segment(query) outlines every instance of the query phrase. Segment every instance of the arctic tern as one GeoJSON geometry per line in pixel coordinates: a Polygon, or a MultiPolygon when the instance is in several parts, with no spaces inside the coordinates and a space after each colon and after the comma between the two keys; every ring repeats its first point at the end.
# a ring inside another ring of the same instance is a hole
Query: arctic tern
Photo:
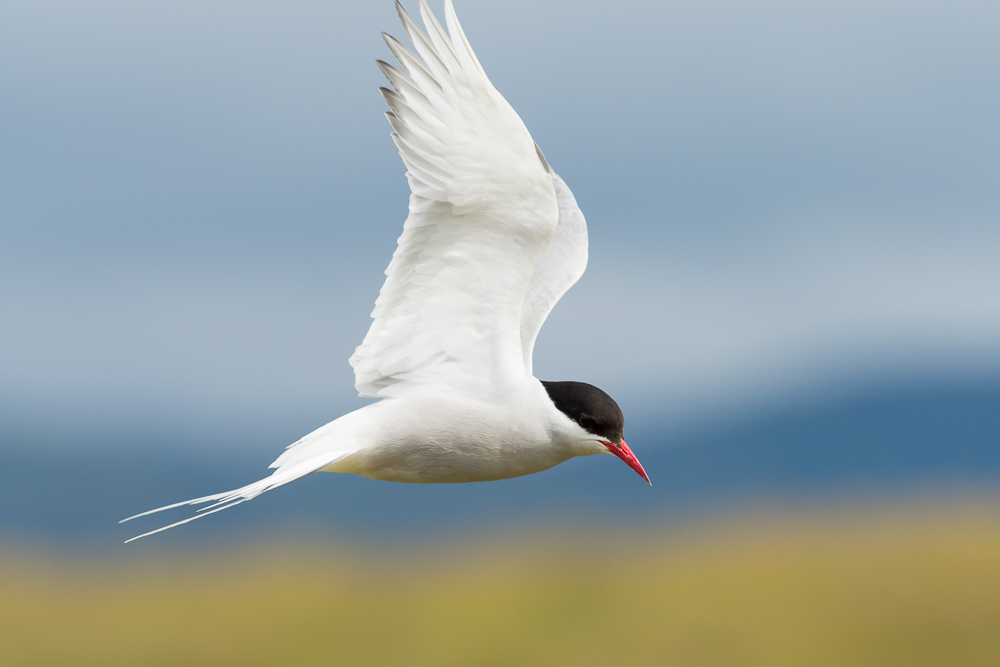
{"type": "Polygon", "coordinates": [[[615,401],[602,390],[581,382],[540,382],[532,374],[532,352],[539,329],[558,300],[583,275],[589,255],[586,222],[569,188],[550,166],[518,115],[490,82],[458,22],[451,0],[445,0],[446,32],[423,0],[419,0],[423,31],[396,2],[399,16],[415,52],[388,35],[382,35],[402,69],[376,61],[392,87],[380,89],[391,111],[386,112],[410,187],[409,212],[374,309],[369,332],[350,359],[360,396],[379,400],[330,422],[292,444],[271,465],[272,475],[243,487],[162,507],[125,520],[181,506],[207,504],[193,516],[134,538],[144,537],[241,503],[316,471],[359,474],[374,479],[413,483],[448,483],[496,480],[540,472],[576,456],[613,453],[649,483],[646,472],[623,438],[624,416],[615,401]]]}

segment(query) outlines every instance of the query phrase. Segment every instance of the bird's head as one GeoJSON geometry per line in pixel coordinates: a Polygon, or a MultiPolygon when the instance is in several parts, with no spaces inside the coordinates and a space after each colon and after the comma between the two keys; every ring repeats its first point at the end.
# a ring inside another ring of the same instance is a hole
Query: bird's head
{"type": "Polygon", "coordinates": [[[580,439],[595,446],[593,453],[609,453],[618,457],[650,484],[649,478],[638,459],[623,439],[624,417],[618,405],[607,393],[592,385],[579,382],[541,382],[555,406],[582,429],[580,439]]]}

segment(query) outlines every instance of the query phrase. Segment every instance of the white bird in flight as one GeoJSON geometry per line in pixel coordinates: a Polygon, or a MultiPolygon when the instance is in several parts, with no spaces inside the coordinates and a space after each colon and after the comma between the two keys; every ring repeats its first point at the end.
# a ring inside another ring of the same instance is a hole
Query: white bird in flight
{"type": "Polygon", "coordinates": [[[396,3],[400,18],[416,54],[386,33],[382,35],[402,69],[376,61],[393,88],[381,88],[394,141],[403,160],[410,189],[409,212],[373,312],[369,332],[350,359],[359,395],[379,400],[334,420],[293,443],[271,465],[272,475],[234,490],[197,498],[138,514],[124,521],[176,507],[209,503],[193,516],[128,540],[144,537],[233,506],[316,471],[359,474],[374,479],[413,483],[449,483],[497,480],[540,472],[579,455],[614,454],[649,482],[646,472],[623,438],[624,417],[617,403],[601,389],[581,382],[541,382],[532,375],[532,352],[540,327],[558,300],[583,275],[589,254],[586,222],[570,190],[550,166],[518,115],[487,78],[458,21],[451,0],[445,0],[446,32],[425,2],[419,1],[425,32],[396,3]]]}

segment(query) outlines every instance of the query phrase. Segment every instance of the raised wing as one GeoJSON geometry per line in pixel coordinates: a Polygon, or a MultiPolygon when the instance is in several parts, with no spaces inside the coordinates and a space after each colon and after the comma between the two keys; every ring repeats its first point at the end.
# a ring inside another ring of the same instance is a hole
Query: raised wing
{"type": "Polygon", "coordinates": [[[521,334],[522,307],[536,266],[558,225],[558,207],[553,177],[520,118],[489,81],[461,29],[450,0],[445,0],[447,34],[422,0],[419,7],[427,32],[422,32],[397,3],[401,19],[417,55],[386,34],[388,46],[405,71],[378,62],[395,90],[381,89],[391,109],[387,114],[411,190],[409,213],[372,315],[371,328],[351,359],[359,395],[378,398],[396,395],[414,384],[445,384],[481,396],[491,396],[522,380],[526,373],[521,334]]]}
{"type": "Polygon", "coordinates": [[[533,274],[522,309],[521,334],[522,349],[526,368],[531,374],[533,348],[539,331],[551,310],[568,289],[574,285],[584,273],[588,260],[588,235],[585,219],[570,189],[558,175],[553,174],[558,206],[558,223],[554,236],[545,250],[533,274]]]}

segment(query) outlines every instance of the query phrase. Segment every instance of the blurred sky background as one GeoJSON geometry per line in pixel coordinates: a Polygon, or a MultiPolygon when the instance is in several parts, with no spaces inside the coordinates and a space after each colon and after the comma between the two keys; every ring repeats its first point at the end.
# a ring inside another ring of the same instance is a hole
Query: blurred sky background
{"type": "MultiPolygon", "coordinates": [[[[589,271],[553,312],[534,351],[538,377],[590,381],[616,397],[629,419],[625,434],[643,461],[677,437],[829,400],[860,401],[869,393],[998,386],[1000,370],[1000,4],[974,1],[703,2],[459,1],[456,8],[482,64],[574,192],[589,221],[592,248],[589,271]]],[[[376,87],[386,85],[373,60],[392,59],[378,32],[404,37],[391,2],[14,1],[0,4],[0,415],[9,450],[35,441],[34,454],[50,460],[85,452],[92,462],[123,441],[135,452],[255,453],[259,472],[287,443],[361,403],[346,359],[361,340],[406,211],[408,190],[376,87]]],[[[997,430],[979,430],[978,440],[996,446],[997,430]]]]}

